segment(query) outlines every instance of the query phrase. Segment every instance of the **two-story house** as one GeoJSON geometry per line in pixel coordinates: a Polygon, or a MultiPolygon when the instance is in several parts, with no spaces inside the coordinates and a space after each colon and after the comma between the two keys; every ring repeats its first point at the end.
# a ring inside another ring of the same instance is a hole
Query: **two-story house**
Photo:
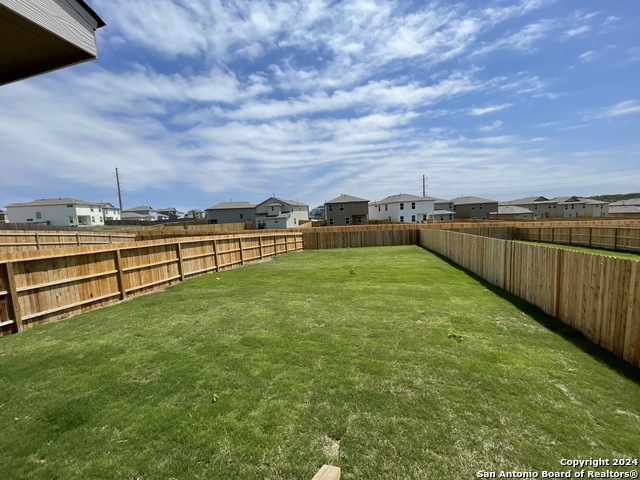
{"type": "Polygon", "coordinates": [[[56,226],[99,226],[104,225],[104,221],[102,207],[99,202],[89,202],[72,198],[60,198],[37,199],[31,202],[21,203],[14,203],[6,206],[9,217],[13,223],[43,223],[56,226]]]}
{"type": "Polygon", "coordinates": [[[451,200],[436,198],[434,202],[433,222],[442,222],[453,221],[455,217],[455,213],[453,203],[451,200]]]}
{"type": "Polygon", "coordinates": [[[226,224],[231,223],[254,222],[256,210],[256,206],[246,201],[222,202],[206,209],[205,217],[208,224],[226,224]]]}
{"type": "Polygon", "coordinates": [[[165,215],[167,216],[169,220],[179,220],[185,218],[185,213],[177,210],[175,207],[166,207],[164,208],[159,208],[155,210],[159,213],[157,214],[165,215]]]}
{"type": "Polygon", "coordinates": [[[119,209],[108,202],[101,202],[98,204],[102,207],[103,217],[105,221],[110,220],[121,220],[121,214],[119,209]]]}
{"type": "Polygon", "coordinates": [[[609,215],[612,216],[628,218],[640,218],[640,198],[634,198],[632,199],[622,200],[609,203],[609,215]]]}
{"type": "Polygon", "coordinates": [[[499,206],[512,206],[519,207],[530,210],[534,218],[553,218],[557,216],[557,200],[551,200],[543,196],[532,196],[510,201],[499,202],[499,206]]]}
{"type": "Polygon", "coordinates": [[[498,201],[472,196],[463,196],[450,200],[453,204],[456,219],[468,219],[485,220],[489,219],[489,213],[498,211],[498,201]]]}
{"type": "Polygon", "coordinates": [[[165,215],[160,213],[155,209],[150,206],[141,205],[132,208],[126,209],[122,212],[122,219],[134,219],[148,221],[167,220],[170,218],[165,215]],[[136,215],[129,215],[134,214],[136,215]]]}
{"type": "Polygon", "coordinates": [[[608,202],[601,201],[588,198],[572,196],[573,197],[558,197],[554,199],[557,203],[556,216],[560,218],[594,217],[606,217],[608,214],[609,206],[608,202]]]}
{"type": "Polygon", "coordinates": [[[258,229],[272,229],[298,227],[300,223],[309,221],[309,205],[295,201],[281,199],[276,197],[271,197],[255,206],[255,221],[258,229]]]}
{"type": "Polygon", "coordinates": [[[385,220],[394,222],[413,223],[419,223],[433,221],[433,217],[435,210],[435,203],[437,199],[433,197],[424,197],[408,194],[391,195],[377,202],[372,202],[369,206],[369,218],[372,220],[385,220]]]}
{"type": "Polygon", "coordinates": [[[326,224],[332,226],[341,226],[363,224],[367,223],[369,200],[349,195],[342,194],[342,195],[324,203],[324,212],[326,224]]]}

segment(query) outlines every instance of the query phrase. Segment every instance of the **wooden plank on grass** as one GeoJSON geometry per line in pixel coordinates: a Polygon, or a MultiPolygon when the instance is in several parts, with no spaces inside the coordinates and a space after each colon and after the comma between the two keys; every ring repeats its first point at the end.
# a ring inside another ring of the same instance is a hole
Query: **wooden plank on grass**
{"type": "Polygon", "coordinates": [[[340,468],[334,466],[326,465],[325,463],[312,479],[313,480],[339,480],[340,478],[341,472],[340,468]]]}

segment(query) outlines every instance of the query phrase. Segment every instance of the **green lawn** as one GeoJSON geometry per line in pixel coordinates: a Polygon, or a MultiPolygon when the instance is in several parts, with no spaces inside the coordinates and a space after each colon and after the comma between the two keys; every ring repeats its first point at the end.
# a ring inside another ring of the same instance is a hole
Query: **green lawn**
{"type": "Polygon", "coordinates": [[[324,462],[342,467],[342,479],[472,479],[477,471],[524,470],[566,471],[560,459],[637,457],[640,451],[640,372],[589,343],[573,331],[417,246],[312,251],[288,254],[267,262],[197,278],[157,293],[0,339],[0,479],[311,479],[324,462]]]}

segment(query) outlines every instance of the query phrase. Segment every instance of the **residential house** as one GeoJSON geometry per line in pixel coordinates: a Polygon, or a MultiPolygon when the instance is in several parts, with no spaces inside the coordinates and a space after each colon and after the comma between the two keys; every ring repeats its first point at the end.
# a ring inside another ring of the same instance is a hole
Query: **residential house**
{"type": "Polygon", "coordinates": [[[60,198],[37,199],[31,202],[21,203],[14,203],[6,206],[9,217],[13,223],[43,223],[56,226],[99,226],[104,225],[103,209],[99,202],[91,202],[70,198],[60,198]]]}
{"type": "Polygon", "coordinates": [[[367,224],[368,210],[369,200],[364,199],[357,197],[343,194],[329,201],[324,203],[324,212],[327,225],[332,226],[340,226],[362,224],[367,224]]]}
{"type": "Polygon", "coordinates": [[[502,221],[507,220],[530,219],[534,218],[534,213],[530,209],[513,205],[504,205],[498,204],[498,212],[490,212],[490,218],[493,220],[500,220],[502,221]]]}
{"type": "Polygon", "coordinates": [[[276,197],[270,197],[255,207],[255,221],[258,229],[272,229],[296,227],[305,222],[309,221],[309,205],[295,201],[281,199],[276,197]]]}
{"type": "Polygon", "coordinates": [[[640,218],[640,198],[631,199],[613,202],[609,203],[609,216],[621,217],[628,218],[640,218]]]}
{"type": "Polygon", "coordinates": [[[466,219],[487,220],[489,217],[489,213],[498,211],[498,201],[472,196],[463,196],[450,200],[453,204],[456,219],[466,219]]]}
{"type": "Polygon", "coordinates": [[[533,218],[553,218],[557,216],[557,208],[558,200],[551,200],[543,196],[532,196],[510,201],[499,202],[499,206],[514,206],[524,208],[530,210],[533,214],[533,218]]]}
{"type": "Polygon", "coordinates": [[[430,197],[424,197],[408,194],[391,195],[377,202],[372,202],[369,206],[369,218],[372,220],[385,220],[394,222],[413,223],[420,223],[429,221],[433,221],[434,217],[436,198],[430,197]]]}
{"type": "Polygon", "coordinates": [[[141,205],[132,208],[126,209],[122,212],[122,220],[128,219],[132,220],[133,219],[149,221],[168,220],[169,218],[168,216],[160,213],[155,209],[150,206],[141,205]],[[137,215],[128,215],[133,213],[137,215]]]}
{"type": "Polygon", "coordinates": [[[314,220],[324,220],[325,218],[325,209],[324,205],[321,205],[311,209],[310,214],[310,218],[314,220]]]}
{"type": "Polygon", "coordinates": [[[117,208],[110,203],[106,202],[100,202],[99,205],[101,206],[103,213],[103,217],[105,221],[112,220],[121,220],[121,214],[119,208],[117,208]]]}
{"type": "Polygon", "coordinates": [[[254,222],[255,218],[256,206],[246,201],[222,202],[206,209],[205,217],[208,224],[226,224],[231,223],[254,222]]]}
{"type": "Polygon", "coordinates": [[[607,202],[581,197],[571,196],[573,197],[558,197],[553,200],[557,201],[556,217],[562,218],[593,217],[605,217],[608,215],[609,207],[609,203],[607,202]]]}
{"type": "Polygon", "coordinates": [[[184,219],[185,217],[185,213],[177,210],[176,208],[172,207],[167,207],[165,208],[160,208],[156,209],[157,213],[162,215],[166,215],[168,218],[168,220],[177,220],[184,219]]]}
{"type": "Polygon", "coordinates": [[[6,211],[2,210],[0,210],[0,223],[8,223],[8,216],[6,211]]]}
{"type": "Polygon", "coordinates": [[[455,217],[455,213],[453,203],[451,200],[436,198],[434,202],[433,222],[442,222],[453,221],[455,217]]]}
{"type": "Polygon", "coordinates": [[[185,218],[187,218],[197,220],[204,220],[205,218],[205,211],[197,209],[191,209],[186,213],[185,218]]]}
{"type": "Polygon", "coordinates": [[[0,85],[8,83],[97,58],[95,31],[106,24],[83,0],[49,0],[45,1],[3,0],[0,3],[0,85]]]}

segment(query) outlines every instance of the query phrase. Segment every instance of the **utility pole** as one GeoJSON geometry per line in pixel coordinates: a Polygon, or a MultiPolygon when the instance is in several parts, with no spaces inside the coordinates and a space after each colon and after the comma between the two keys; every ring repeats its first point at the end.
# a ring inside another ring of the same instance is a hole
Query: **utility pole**
{"type": "Polygon", "coordinates": [[[422,180],[422,189],[423,191],[422,196],[425,197],[427,196],[427,182],[426,184],[427,179],[425,175],[423,173],[422,180]]]}
{"type": "Polygon", "coordinates": [[[119,204],[120,214],[122,214],[122,199],[121,194],[120,179],[118,171],[118,170],[117,166],[115,169],[115,173],[117,188],[119,204]]]}

